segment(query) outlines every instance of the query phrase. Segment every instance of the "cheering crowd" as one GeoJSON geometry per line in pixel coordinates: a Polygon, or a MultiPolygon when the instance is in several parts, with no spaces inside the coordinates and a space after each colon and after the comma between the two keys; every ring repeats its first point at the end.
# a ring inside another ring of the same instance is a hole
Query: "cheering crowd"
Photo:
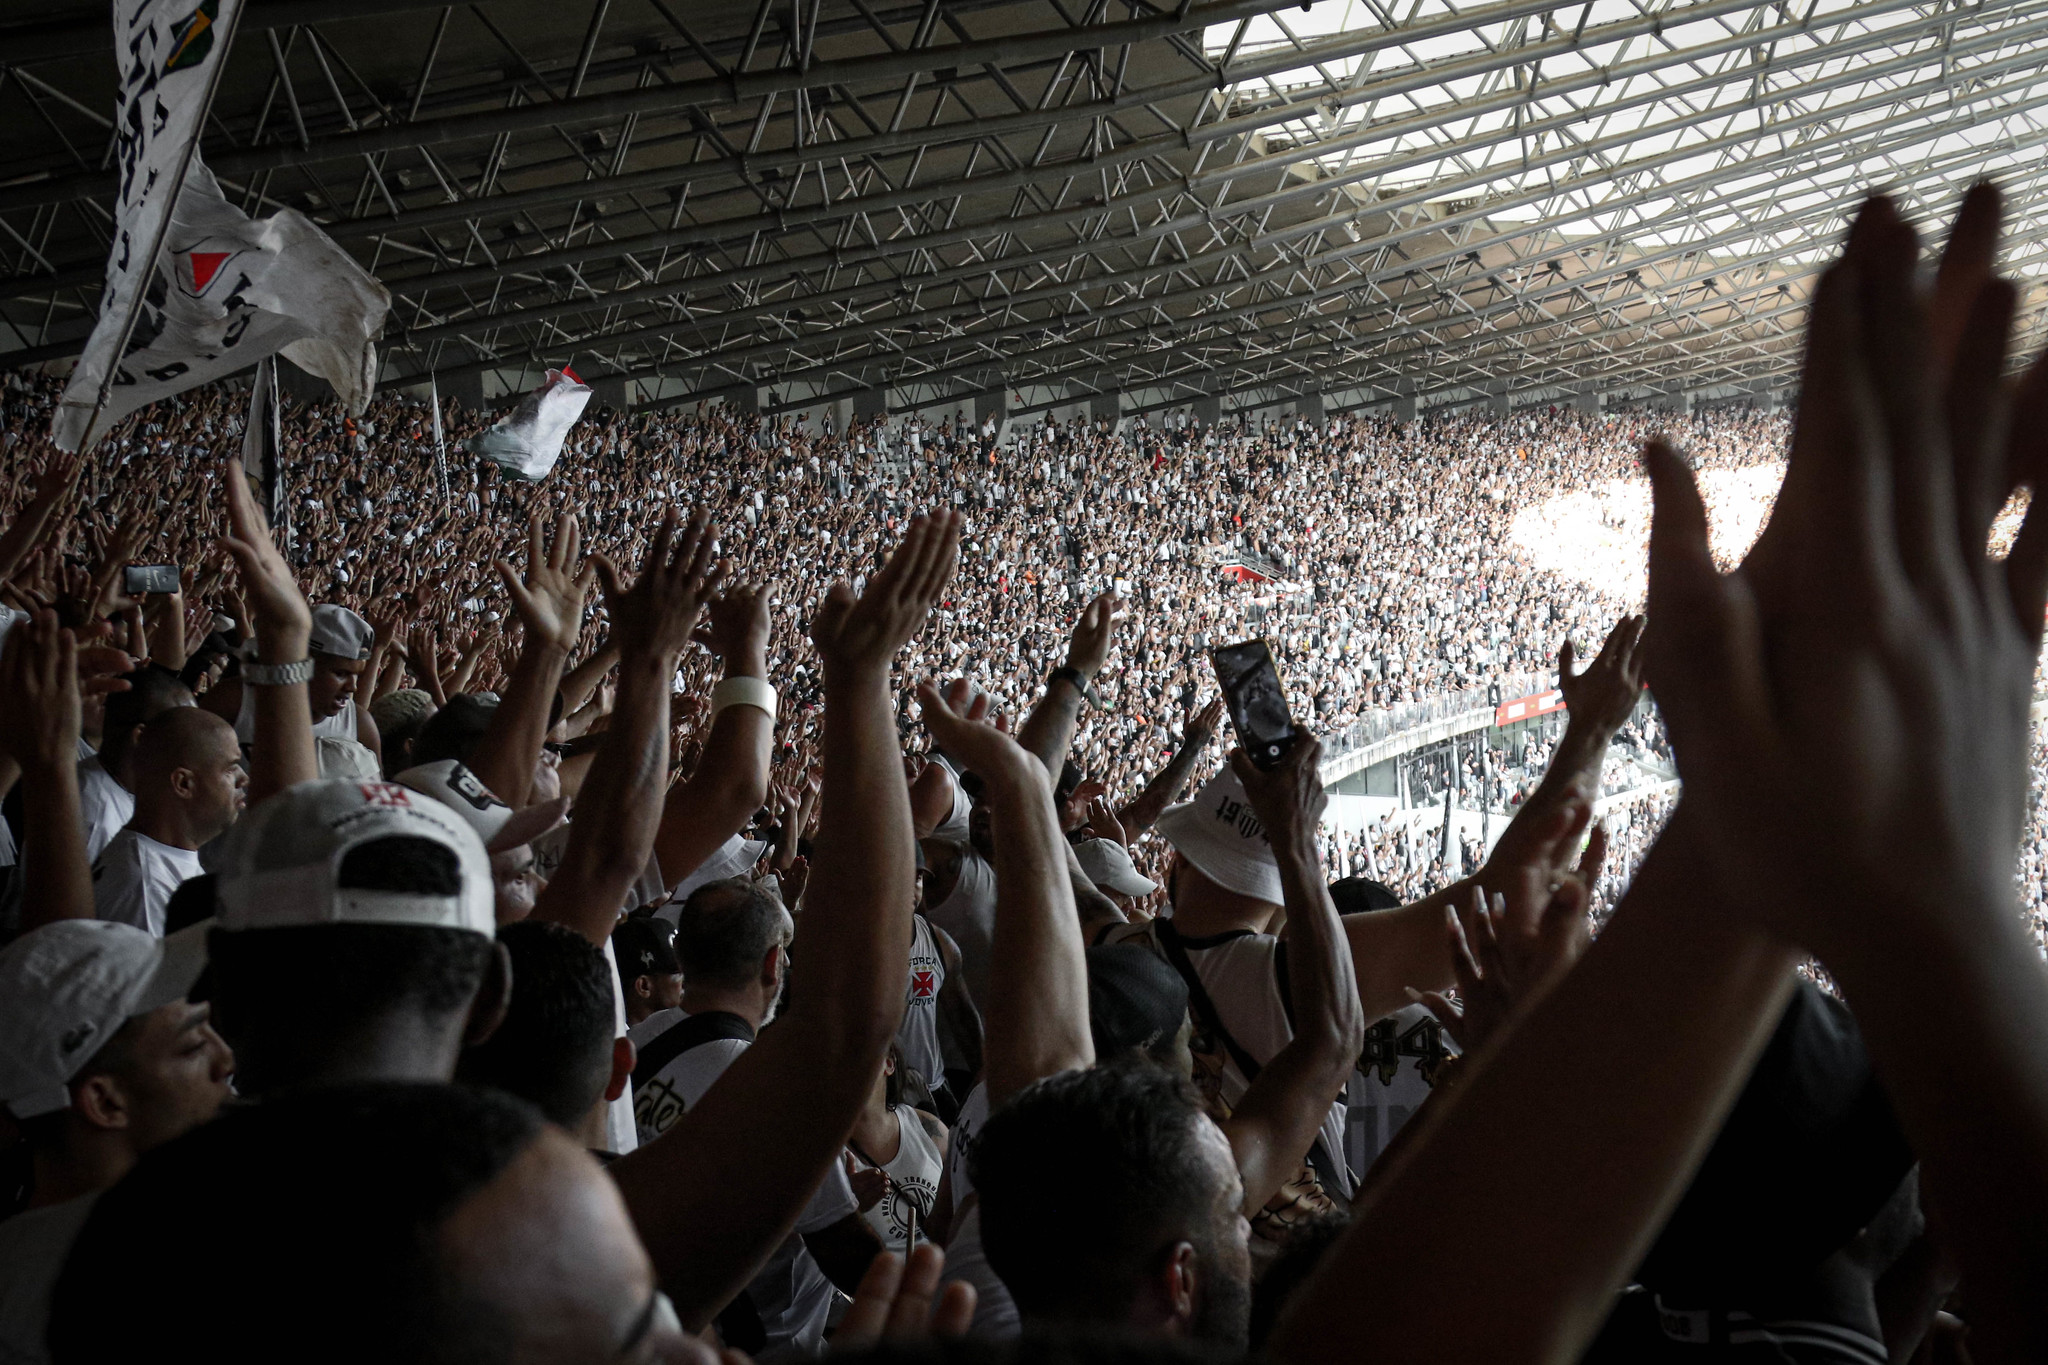
{"type": "Polygon", "coordinates": [[[1755,548],[1708,540],[1732,472],[1778,459],[1781,420],[1727,412],[1682,427],[1683,459],[1645,418],[1194,426],[891,424],[834,433],[707,412],[587,420],[548,481],[518,484],[453,453],[479,419],[457,414],[443,488],[427,413],[402,399],[290,415],[275,526],[242,471],[238,397],[212,388],[143,411],[78,459],[47,446],[51,380],[8,376],[0,537],[0,868],[0,1362],[176,1355],[493,1360],[996,1357],[1204,1347],[1288,1359],[2030,1361],[2048,1352],[2048,982],[2041,968],[2040,750],[2027,719],[2048,578],[2048,520],[1983,549],[2008,492],[2048,464],[2048,379],[2002,379],[2013,291],[1990,271],[1996,197],[1974,196],[1923,299],[1911,231],[1875,199],[1816,298],[1798,446],[1755,548]],[[1326,828],[1321,758],[1375,714],[1554,670],[1566,718],[1444,770],[1499,822],[1495,842],[1326,828]],[[1655,494],[1646,612],[1551,570],[1522,510],[1647,466],[1655,494]],[[1254,634],[1271,640],[1300,735],[1266,768],[1232,748],[1205,651],[1254,634]],[[1675,769],[1686,783],[1594,821],[1622,772],[1675,769]],[[1856,1011],[1798,978],[1814,957],[1856,1011]]]}

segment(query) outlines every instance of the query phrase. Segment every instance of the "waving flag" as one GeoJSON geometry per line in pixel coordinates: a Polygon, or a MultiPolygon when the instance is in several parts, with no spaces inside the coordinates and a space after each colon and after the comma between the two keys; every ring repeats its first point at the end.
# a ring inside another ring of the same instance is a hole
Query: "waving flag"
{"type": "Polygon", "coordinates": [[[237,371],[278,351],[303,369],[327,379],[353,414],[364,410],[375,383],[375,339],[381,332],[390,297],[382,285],[304,216],[289,207],[266,219],[252,219],[230,203],[196,153],[187,160],[184,187],[173,208],[147,289],[137,300],[117,366],[106,368],[122,323],[106,308],[68,385],[53,425],[53,438],[71,450],[137,407],[237,371]],[[85,428],[96,406],[100,414],[91,434],[85,428]]]}
{"type": "Polygon", "coordinates": [[[115,153],[118,173],[114,230],[99,318],[53,418],[52,437],[65,450],[79,450],[137,407],[242,369],[275,351],[328,380],[353,411],[361,412],[374,385],[375,347],[390,300],[382,286],[303,215],[290,208],[256,221],[228,201],[198,155],[197,142],[244,0],[114,0],[115,47],[120,80],[115,153]]]}
{"type": "Polygon", "coordinates": [[[546,476],[556,463],[566,436],[588,402],[592,391],[567,367],[548,370],[545,382],[524,397],[514,410],[489,429],[469,441],[472,452],[499,465],[509,473],[534,482],[546,476]]]}
{"type": "Polygon", "coordinates": [[[112,401],[107,381],[137,321],[142,296],[157,287],[156,258],[239,16],[241,0],[113,0],[113,33],[119,83],[115,124],[116,187],[113,243],[108,262],[100,316],[54,422],[53,435],[64,448],[73,450],[116,420],[101,409],[112,401]]]}

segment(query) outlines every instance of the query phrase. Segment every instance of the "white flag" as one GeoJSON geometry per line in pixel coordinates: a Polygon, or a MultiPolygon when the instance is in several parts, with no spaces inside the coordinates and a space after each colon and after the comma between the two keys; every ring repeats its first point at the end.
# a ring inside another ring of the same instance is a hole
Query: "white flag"
{"type": "MultiPolygon", "coordinates": [[[[266,219],[252,220],[226,198],[195,152],[188,161],[184,189],[177,199],[149,285],[95,428],[95,435],[132,410],[202,383],[227,376],[276,351],[330,383],[351,412],[363,412],[375,383],[375,343],[389,307],[389,292],[307,218],[289,207],[266,219]]],[[[106,308],[68,385],[53,425],[53,437],[62,448],[77,449],[99,394],[106,361],[122,325],[115,313],[106,308]]]]}
{"type": "Polygon", "coordinates": [[[529,481],[544,478],[556,463],[567,433],[587,405],[592,391],[567,367],[560,370],[550,369],[543,384],[528,394],[512,412],[468,443],[472,452],[529,481]]]}
{"type": "Polygon", "coordinates": [[[53,425],[53,435],[66,450],[76,449],[90,421],[97,437],[115,418],[104,413],[94,422],[104,377],[113,367],[140,293],[154,284],[154,255],[163,236],[187,158],[195,153],[195,142],[236,25],[242,0],[113,0],[113,36],[119,86],[115,124],[116,191],[113,242],[109,256],[99,318],[53,425]]]}
{"type": "Polygon", "coordinates": [[[243,444],[243,465],[245,475],[256,483],[258,505],[262,507],[272,530],[288,537],[287,510],[282,481],[281,417],[274,358],[266,356],[259,362],[255,373],[243,444]]]}

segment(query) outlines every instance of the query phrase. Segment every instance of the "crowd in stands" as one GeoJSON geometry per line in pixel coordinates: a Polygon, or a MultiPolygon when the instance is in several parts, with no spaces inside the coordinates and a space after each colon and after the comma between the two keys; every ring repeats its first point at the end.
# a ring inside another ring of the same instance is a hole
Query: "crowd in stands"
{"type": "Polygon", "coordinates": [[[458,454],[483,417],[454,412],[444,455],[416,401],[290,413],[275,525],[241,463],[240,397],[218,386],[142,411],[76,458],[46,442],[54,379],[8,375],[0,461],[0,1363],[178,1356],[426,1361],[1132,1359],[1999,1362],[2048,1357],[2048,976],[2042,964],[2044,751],[2028,718],[2048,587],[2048,514],[2020,524],[2008,495],[2048,473],[2048,367],[2005,378],[2014,289],[1992,272],[1996,196],[1971,197],[1930,286],[1890,201],[1872,200],[1815,298],[1796,445],[1778,416],[1524,416],[1259,425],[864,423],[842,433],[712,411],[592,415],[546,481],[519,483],[458,454]],[[1562,715],[1416,769],[1417,796],[1483,810],[1487,834],[1328,822],[1321,761],[1362,723],[1449,695],[1555,682],[1562,715]],[[1647,594],[1566,575],[1526,508],[1649,473],[1647,594]],[[1235,747],[1205,654],[1253,634],[1271,640],[1299,733],[1262,766],[1235,747]],[[1709,538],[1746,473],[1783,460],[1784,486],[1754,547],[1709,538]]]}

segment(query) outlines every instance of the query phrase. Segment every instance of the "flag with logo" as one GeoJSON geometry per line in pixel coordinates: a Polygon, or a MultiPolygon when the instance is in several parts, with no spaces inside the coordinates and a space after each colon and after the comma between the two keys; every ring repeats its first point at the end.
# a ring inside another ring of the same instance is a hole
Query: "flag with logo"
{"type": "Polygon", "coordinates": [[[550,473],[558,458],[567,434],[586,406],[593,392],[566,366],[559,370],[549,369],[544,383],[525,396],[514,410],[468,443],[473,453],[496,464],[510,474],[535,482],[550,473]]]}
{"type": "Polygon", "coordinates": [[[99,318],[53,424],[53,436],[65,449],[76,449],[87,437],[102,434],[115,418],[103,414],[103,378],[113,370],[141,295],[155,284],[155,257],[228,49],[242,0],[113,0],[113,31],[118,80],[114,151],[116,182],[113,233],[99,318]]]}
{"type": "Polygon", "coordinates": [[[135,316],[117,363],[107,370],[122,324],[106,308],[70,381],[53,425],[53,436],[63,448],[75,449],[87,439],[86,424],[99,407],[93,434],[103,433],[118,418],[146,404],[242,369],[265,356],[280,352],[303,369],[327,379],[352,414],[362,412],[374,387],[377,339],[390,301],[384,287],[303,215],[288,207],[266,219],[251,219],[227,199],[196,153],[187,162],[186,175],[146,290],[135,302],[135,316]]]}
{"type": "Polygon", "coordinates": [[[120,86],[114,237],[99,318],[53,418],[53,439],[66,450],[84,447],[135,408],[236,371],[280,350],[302,368],[327,379],[354,413],[365,407],[376,375],[374,343],[389,307],[389,293],[306,217],[291,208],[254,220],[226,198],[198,154],[197,141],[242,0],[115,0],[115,24],[120,86]]]}

